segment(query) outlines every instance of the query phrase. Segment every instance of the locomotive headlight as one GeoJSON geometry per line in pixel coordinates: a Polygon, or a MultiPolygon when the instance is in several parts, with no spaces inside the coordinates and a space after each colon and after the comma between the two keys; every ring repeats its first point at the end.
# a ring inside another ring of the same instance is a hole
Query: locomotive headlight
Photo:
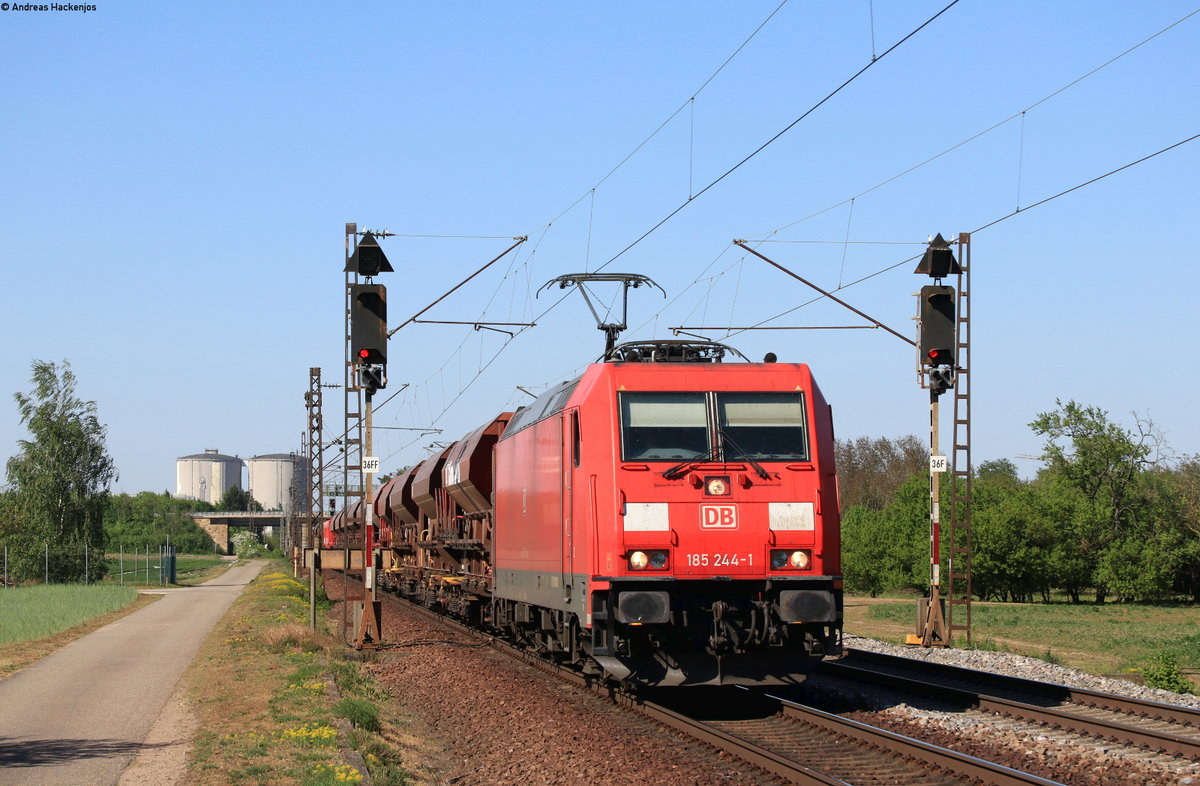
{"type": "Polygon", "coordinates": [[[807,570],[811,565],[811,552],[807,550],[795,550],[775,549],[770,552],[770,562],[772,570],[807,570]]]}
{"type": "Polygon", "coordinates": [[[730,481],[728,476],[714,476],[705,478],[705,494],[711,496],[725,496],[730,494],[730,481]]]}
{"type": "Polygon", "coordinates": [[[628,564],[630,569],[636,571],[649,570],[665,570],[668,566],[668,550],[637,550],[631,552],[628,557],[628,564]]]}

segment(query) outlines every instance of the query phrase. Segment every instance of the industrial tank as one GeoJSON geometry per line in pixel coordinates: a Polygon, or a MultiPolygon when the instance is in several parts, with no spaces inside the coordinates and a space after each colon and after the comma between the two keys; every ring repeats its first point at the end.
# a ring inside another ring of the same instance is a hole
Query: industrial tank
{"type": "Polygon", "coordinates": [[[249,482],[249,489],[254,499],[260,503],[265,511],[278,510],[288,514],[293,511],[297,496],[303,500],[307,495],[306,474],[304,460],[295,454],[278,453],[255,456],[247,461],[249,482]]]}
{"type": "Polygon", "coordinates": [[[217,449],[207,449],[202,453],[177,458],[177,491],[176,496],[206,501],[211,504],[217,504],[230,485],[242,490],[242,471],[244,463],[240,458],[221,454],[217,449]]]}

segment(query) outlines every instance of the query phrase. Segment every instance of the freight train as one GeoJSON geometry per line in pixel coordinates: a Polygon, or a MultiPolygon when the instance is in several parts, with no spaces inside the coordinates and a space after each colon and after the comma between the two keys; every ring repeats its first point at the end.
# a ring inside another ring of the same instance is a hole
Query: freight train
{"type": "MultiPolygon", "coordinates": [[[[618,680],[650,685],[777,684],[800,682],[822,657],[840,654],[842,618],[838,496],[831,411],[806,364],[729,362],[737,351],[712,342],[658,341],[619,345],[573,380],[557,385],[517,412],[502,412],[447,448],[390,479],[376,494],[369,543],[381,588],[489,629],[551,658],[618,680]]],[[[358,547],[364,542],[361,502],[326,523],[322,537],[325,548],[358,547]]]]}

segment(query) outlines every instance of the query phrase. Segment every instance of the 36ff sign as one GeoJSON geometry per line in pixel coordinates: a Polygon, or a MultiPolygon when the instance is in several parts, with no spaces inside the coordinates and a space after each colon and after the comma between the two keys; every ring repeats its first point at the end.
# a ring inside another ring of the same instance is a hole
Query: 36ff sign
{"type": "Polygon", "coordinates": [[[737,507],[733,505],[700,505],[700,526],[704,529],[737,529],[738,525],[737,516],[737,507]]]}

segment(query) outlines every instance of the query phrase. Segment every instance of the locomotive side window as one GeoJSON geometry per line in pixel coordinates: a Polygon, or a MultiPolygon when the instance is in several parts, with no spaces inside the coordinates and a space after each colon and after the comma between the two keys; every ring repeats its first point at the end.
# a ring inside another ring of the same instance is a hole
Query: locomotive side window
{"type": "Polygon", "coordinates": [[[661,461],[695,458],[707,454],[710,449],[706,401],[706,394],[699,392],[621,392],[620,396],[622,447],[622,459],[626,461],[661,461]]]}
{"type": "Polygon", "coordinates": [[[502,438],[510,436],[534,424],[563,410],[578,384],[579,379],[564,382],[544,393],[527,407],[519,409],[509,423],[502,438]]]}
{"type": "Polygon", "coordinates": [[[581,436],[579,416],[578,410],[572,411],[570,420],[571,424],[573,465],[577,467],[580,466],[581,446],[581,436]]]}
{"type": "Polygon", "coordinates": [[[717,412],[723,448],[727,460],[735,460],[740,457],[762,460],[808,461],[807,435],[803,395],[799,393],[755,392],[721,392],[716,394],[717,412]]]}

